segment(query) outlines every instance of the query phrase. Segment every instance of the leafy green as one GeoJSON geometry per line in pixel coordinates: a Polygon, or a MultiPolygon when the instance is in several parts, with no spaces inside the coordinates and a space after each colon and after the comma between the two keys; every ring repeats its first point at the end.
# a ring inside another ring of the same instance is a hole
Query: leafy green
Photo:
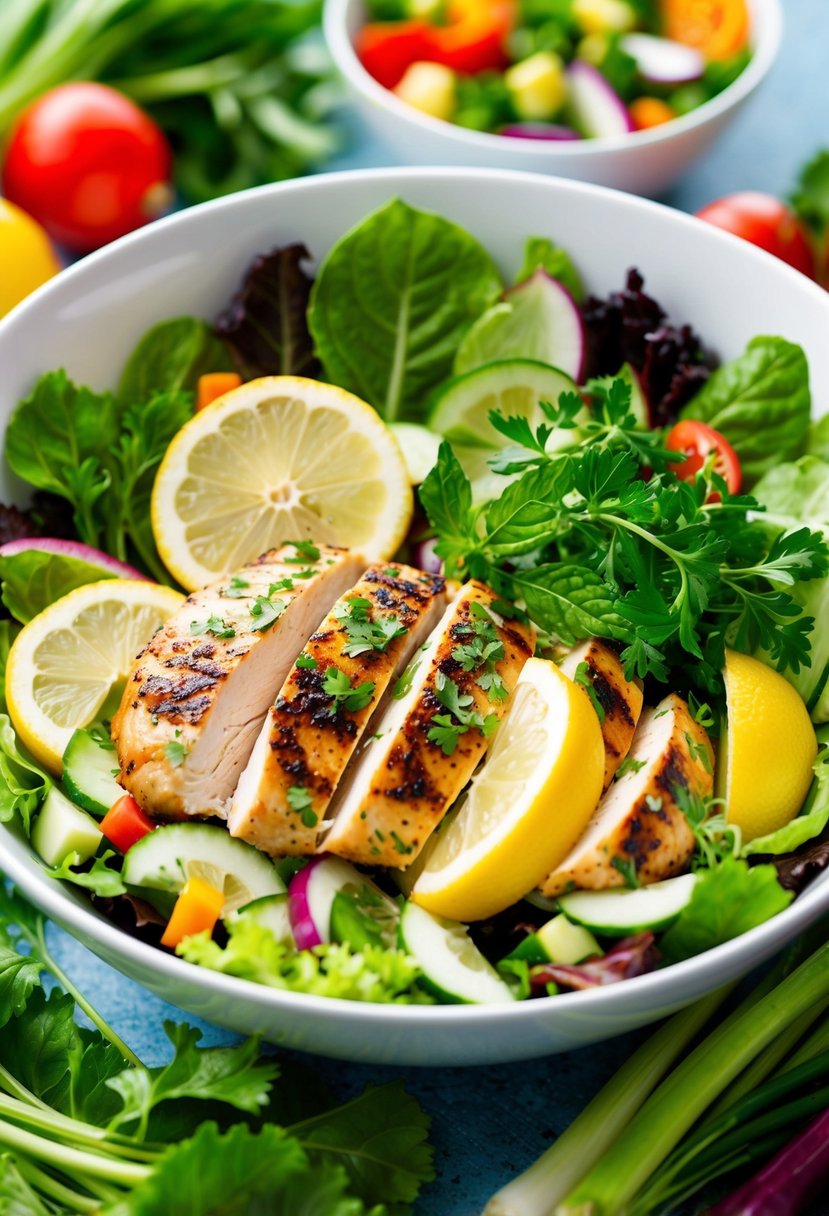
{"type": "Polygon", "coordinates": [[[829,150],[823,148],[801,170],[796,188],[790,200],[799,217],[805,222],[819,240],[824,241],[829,225],[829,150]]]}
{"type": "Polygon", "coordinates": [[[347,944],[333,943],[300,952],[276,939],[272,933],[253,918],[241,914],[228,924],[229,939],[226,946],[220,947],[205,933],[185,939],[177,949],[178,954],[191,963],[281,989],[352,1000],[385,1003],[431,1003],[431,998],[417,987],[418,969],[414,961],[401,952],[368,945],[360,951],[354,951],[347,944]]]}
{"type": "Polygon", "coordinates": [[[12,1017],[19,1015],[25,1007],[32,991],[39,982],[41,967],[40,963],[5,946],[0,946],[0,1027],[4,1027],[12,1017]]]}
{"type": "Polygon", "coordinates": [[[460,342],[454,362],[455,375],[468,372],[494,360],[521,358],[534,360],[557,367],[560,360],[560,339],[557,322],[557,311],[550,306],[550,290],[551,276],[543,269],[538,269],[531,277],[510,290],[475,322],[460,342]]]}
{"type": "Polygon", "coordinates": [[[330,714],[336,714],[343,710],[349,712],[358,712],[369,705],[374,695],[375,683],[371,681],[364,681],[356,686],[352,686],[348,675],[337,667],[330,665],[325,674],[321,690],[331,697],[330,714]]]}
{"type": "Polygon", "coordinates": [[[527,238],[525,245],[523,261],[515,280],[519,284],[532,277],[537,270],[541,269],[558,281],[567,289],[576,301],[581,301],[584,296],[584,288],[580,277],[567,251],[548,238],[527,238]]]}
{"type": "Polygon", "coordinates": [[[760,336],[749,342],[745,352],[716,370],[681,415],[701,420],[723,433],[738,453],[746,484],[750,485],[780,461],[796,459],[805,452],[811,416],[808,364],[802,348],[781,338],[760,336]]]}
{"type": "Polygon", "coordinates": [[[0,1157],[0,1210],[6,1216],[51,1216],[50,1209],[45,1206],[21,1175],[12,1158],[6,1155],[0,1157]]]}
{"type": "Polygon", "coordinates": [[[117,393],[119,401],[124,405],[143,402],[160,392],[195,391],[199,377],[210,372],[231,370],[231,361],[224,347],[206,322],[198,318],[183,316],[160,322],[146,332],[128,359],[120,377],[117,393]]]}
{"type": "Polygon", "coordinates": [[[822,738],[814,766],[814,776],[804,804],[799,813],[790,823],[765,836],[757,837],[743,845],[741,855],[783,854],[793,852],[807,842],[818,837],[829,823],[829,727],[825,727],[819,734],[822,738]]]}
{"type": "Polygon", "coordinates": [[[20,629],[15,622],[8,620],[0,620],[0,715],[7,715],[7,706],[5,694],[5,676],[8,657],[11,646],[20,629]]]}
{"type": "Polygon", "coordinates": [[[383,653],[391,642],[406,633],[406,627],[400,623],[398,616],[393,613],[378,616],[372,620],[370,613],[371,602],[363,597],[352,597],[335,610],[335,615],[344,628],[349,640],[343,648],[343,653],[352,658],[371,651],[383,653]]]}
{"type": "Polygon", "coordinates": [[[125,893],[126,889],[119,870],[111,868],[107,863],[114,858],[121,858],[113,851],[109,850],[94,858],[91,865],[86,865],[78,869],[82,864],[79,854],[70,852],[56,867],[44,867],[52,879],[72,882],[75,885],[93,892],[101,898],[112,898],[125,893]]]}
{"type": "Polygon", "coordinates": [[[819,457],[824,461],[829,462],[829,414],[824,414],[821,418],[812,423],[807,441],[807,454],[819,457]]]}
{"type": "Polygon", "coordinates": [[[689,903],[661,939],[660,948],[666,962],[672,963],[695,955],[737,937],[769,919],[787,907],[793,896],[779,885],[773,865],[759,865],[750,868],[745,861],[725,858],[721,864],[700,874],[689,903]]]}
{"type": "Polygon", "coordinates": [[[813,455],[805,455],[796,461],[778,464],[767,472],[754,488],[754,494],[771,516],[782,516],[793,526],[807,522],[812,526],[824,526],[829,528],[829,464],[813,455]]]}
{"type": "Polygon", "coordinates": [[[32,548],[9,556],[0,556],[0,575],[3,604],[18,622],[25,624],[57,599],[80,586],[116,576],[98,566],[71,556],[32,548]]]}
{"type": "Polygon", "coordinates": [[[4,712],[0,717],[0,822],[8,822],[17,814],[28,835],[32,817],[42,803],[51,787],[51,780],[19,747],[9,717],[4,712]]]}
{"type": "Polygon", "coordinates": [[[498,274],[487,252],[474,238],[458,226],[434,214],[414,209],[398,198],[371,215],[334,245],[322,264],[312,292],[308,320],[326,378],[368,400],[389,421],[407,418],[421,421],[427,395],[449,374],[458,344],[471,323],[492,303],[502,289],[498,274]]]}

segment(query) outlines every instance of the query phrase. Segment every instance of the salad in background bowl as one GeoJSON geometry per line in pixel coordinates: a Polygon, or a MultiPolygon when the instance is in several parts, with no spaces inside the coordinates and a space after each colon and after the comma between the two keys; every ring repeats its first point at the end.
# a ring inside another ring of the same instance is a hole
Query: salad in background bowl
{"type": "Polygon", "coordinates": [[[818,876],[826,768],[805,703],[820,722],[827,660],[808,615],[827,575],[820,488],[822,429],[809,423],[810,384],[820,394],[823,296],[795,274],[693,222],[630,199],[560,182],[436,172],[350,175],[252,194],[176,218],[78,267],[7,322],[20,354],[5,448],[10,466],[40,492],[23,531],[60,497],[73,540],[17,543],[2,556],[5,603],[24,626],[11,647],[7,675],[5,868],[35,899],[133,976],[206,1015],[332,1054],[427,1062],[518,1057],[623,1030],[689,1000],[768,953],[820,912],[827,882],[818,876]],[[106,291],[135,302],[110,366],[53,351],[67,373],[47,372],[26,320],[39,306],[82,313],[106,291]],[[407,423],[406,453],[435,427],[444,440],[419,492],[424,513],[402,552],[413,497],[400,448],[380,418],[407,423]],[[755,281],[754,316],[718,310],[699,264],[705,256],[755,281]],[[245,382],[192,416],[195,380],[227,374],[231,358],[245,382]],[[140,579],[99,579],[114,556],[181,584],[191,597],[140,579]],[[234,245],[193,287],[179,268],[231,231],[234,245]],[[278,466],[287,422],[306,479],[296,500],[278,466]],[[599,250],[583,244],[583,223],[613,220],[617,240],[599,250]],[[166,322],[153,293],[130,291],[134,272],[165,277],[166,322]],[[447,589],[419,542],[431,529],[452,584],[447,589]],[[736,483],[741,471],[747,489],[770,487],[767,520],[736,483]],[[98,894],[96,912],[54,878],[77,882],[98,894]],[[661,258],[681,229],[694,257],[661,258]],[[27,825],[52,875],[43,874],[20,833],[27,825]],[[511,196],[523,204],[508,233],[498,218],[511,196]],[[295,307],[273,314],[274,282],[295,307]],[[487,750],[467,797],[445,815],[487,750]],[[160,938],[199,968],[146,944],[160,938]],[[471,204],[485,184],[493,212],[471,204]],[[324,203],[338,197],[336,224],[324,203]]]}
{"type": "Polygon", "coordinates": [[[323,17],[326,40],[364,120],[398,159],[419,163],[484,165],[553,173],[653,196],[668,188],[707,147],[763,79],[775,59],[782,32],[782,12],[776,0],[719,0],[695,14],[687,4],[575,0],[543,4],[499,3],[442,7],[395,1],[327,0],[323,17]]]}

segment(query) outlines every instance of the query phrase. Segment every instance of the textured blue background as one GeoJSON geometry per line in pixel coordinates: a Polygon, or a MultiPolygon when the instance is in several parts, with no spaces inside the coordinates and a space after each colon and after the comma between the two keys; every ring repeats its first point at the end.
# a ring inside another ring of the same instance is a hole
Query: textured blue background
{"type": "MultiPolygon", "coordinates": [[[[476,1216],[491,1193],[534,1159],[556,1133],[560,1132],[629,1053],[632,1039],[622,1038],[583,1051],[520,1065],[487,1068],[428,1070],[357,1067],[329,1061],[312,1061],[332,1087],[344,1097],[367,1084],[402,1076],[432,1116],[439,1180],[426,1190],[417,1208],[418,1216],[476,1216]]],[[[717,146],[665,201],[690,211],[723,194],[742,189],[757,189],[779,194],[788,192],[799,165],[823,144],[829,145],[829,3],[825,0],[785,0],[787,27],[782,54],[768,81],[717,146]]],[[[161,1022],[182,1015],[104,965],[71,939],[54,929],[52,940],[62,965],[134,1049],[148,1063],[160,1063],[167,1055],[161,1022]]],[[[331,167],[364,167],[391,163],[389,155],[363,137],[355,123],[352,146],[331,167]]],[[[205,1041],[214,1043],[230,1041],[227,1033],[204,1024],[205,1041]]],[[[820,1210],[822,1216],[829,1214],[829,1198],[820,1210]]],[[[704,334],[705,317],[698,317],[696,322],[704,334]]]]}

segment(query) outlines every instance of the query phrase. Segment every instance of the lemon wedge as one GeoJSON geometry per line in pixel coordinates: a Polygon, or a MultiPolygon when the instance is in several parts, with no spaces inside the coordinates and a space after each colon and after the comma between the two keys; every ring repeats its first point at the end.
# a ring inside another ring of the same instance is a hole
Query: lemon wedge
{"type": "Polygon", "coordinates": [[[56,774],[61,772],[63,751],[75,729],[110,716],[117,707],[121,692],[138,651],[182,603],[182,596],[168,587],[148,582],[115,579],[84,585],[51,604],[23,628],[10,650],[6,670],[6,699],[14,728],[34,758],[56,774]]]}
{"type": "Polygon", "coordinates": [[[188,590],[199,588],[284,541],[305,539],[353,548],[378,561],[392,556],[404,538],[412,516],[413,498],[406,466],[398,442],[374,410],[358,398],[340,388],[299,377],[262,377],[231,391],[195,415],[172,440],[158,472],[152,499],[152,524],[158,550],[168,569],[188,590]]]}
{"type": "Polygon", "coordinates": [[[727,820],[740,828],[744,843],[775,831],[789,823],[799,812],[810,786],[818,747],[814,729],[803,701],[795,690],[780,674],[757,659],[734,651],[727,651],[724,675],[727,697],[727,728],[721,740],[717,772],[717,794],[725,799],[727,820]]]}
{"type": "Polygon", "coordinates": [[[604,750],[600,725],[588,697],[552,663],[535,657],[525,664],[513,695],[513,703],[496,736],[487,758],[462,802],[437,835],[413,887],[411,900],[437,915],[465,922],[488,917],[511,905],[538,884],[564,858],[582,834],[601,796],[604,766],[604,750]]]}

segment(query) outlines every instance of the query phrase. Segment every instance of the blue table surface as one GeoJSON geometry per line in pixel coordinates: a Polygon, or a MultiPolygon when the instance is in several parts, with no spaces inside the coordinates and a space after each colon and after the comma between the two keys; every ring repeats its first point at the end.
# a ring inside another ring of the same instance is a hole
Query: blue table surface
{"type": "MultiPolygon", "coordinates": [[[[426,1188],[416,1208],[417,1216],[476,1216],[492,1193],[532,1161],[571,1120],[629,1054],[634,1039],[628,1035],[591,1048],[520,1065],[441,1070],[358,1066],[319,1059],[307,1059],[343,1098],[370,1084],[401,1077],[432,1117],[439,1179],[426,1188]]],[[[829,61],[829,5],[826,0],[785,0],[786,32],[782,53],[768,80],[716,146],[664,200],[689,212],[724,194],[745,188],[781,195],[790,189],[798,167],[829,139],[829,94],[826,72],[829,61]]],[[[118,974],[61,931],[53,928],[51,940],[60,963],[144,1061],[160,1064],[167,1056],[161,1021],[185,1016],[118,974]]],[[[354,121],[350,146],[332,164],[332,168],[369,167],[392,163],[388,153],[370,141],[354,121]]],[[[201,1022],[205,1044],[232,1042],[232,1034],[201,1022]]],[[[829,1197],[813,1215],[829,1215],[829,1197]]]]}

